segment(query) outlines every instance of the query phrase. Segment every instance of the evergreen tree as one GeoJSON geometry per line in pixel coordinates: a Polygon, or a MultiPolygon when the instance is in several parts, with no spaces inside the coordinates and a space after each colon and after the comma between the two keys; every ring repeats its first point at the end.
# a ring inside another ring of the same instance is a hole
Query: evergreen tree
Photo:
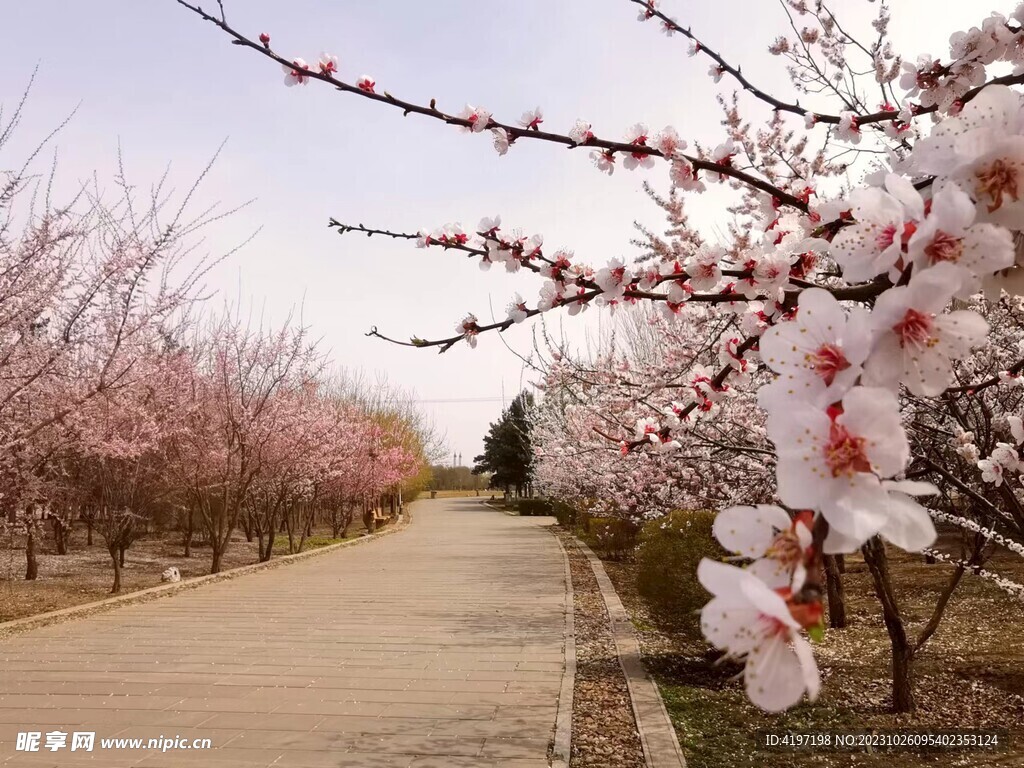
{"type": "Polygon", "coordinates": [[[532,479],[533,451],[530,439],[531,424],[530,413],[534,405],[532,393],[524,392],[517,396],[503,413],[498,421],[491,423],[488,434],[484,438],[484,453],[474,458],[475,465],[473,470],[474,474],[491,473],[490,487],[510,492],[514,488],[517,497],[528,494],[532,479]]]}

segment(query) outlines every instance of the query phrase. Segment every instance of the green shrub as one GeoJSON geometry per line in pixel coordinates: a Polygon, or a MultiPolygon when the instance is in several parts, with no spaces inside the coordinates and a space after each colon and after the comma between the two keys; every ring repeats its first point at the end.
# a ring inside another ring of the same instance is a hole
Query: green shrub
{"type": "Polygon", "coordinates": [[[552,505],[547,499],[535,498],[522,498],[518,500],[518,511],[520,516],[543,516],[552,514],[552,505]]]}
{"type": "Polygon", "coordinates": [[[715,513],[710,510],[675,511],[669,516],[644,524],[636,554],[638,566],[638,590],[647,603],[653,618],[662,628],[694,636],[699,635],[699,609],[709,600],[709,595],[696,579],[697,566],[702,558],[720,559],[726,554],[712,537],[712,529],[715,513]]]}
{"type": "Polygon", "coordinates": [[[551,505],[552,509],[551,513],[555,516],[560,526],[571,529],[577,523],[577,513],[576,509],[573,505],[557,500],[552,500],[551,505]]]}
{"type": "Polygon", "coordinates": [[[638,534],[640,530],[639,524],[631,520],[609,517],[596,517],[588,514],[583,516],[584,537],[589,545],[602,556],[613,559],[622,559],[632,553],[636,546],[638,534]]]}

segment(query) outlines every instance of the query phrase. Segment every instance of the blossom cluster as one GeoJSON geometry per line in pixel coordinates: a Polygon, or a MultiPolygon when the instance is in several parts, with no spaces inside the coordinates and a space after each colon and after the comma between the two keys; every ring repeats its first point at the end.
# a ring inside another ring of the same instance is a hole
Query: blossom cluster
{"type": "MultiPolygon", "coordinates": [[[[853,552],[876,534],[909,551],[925,551],[936,539],[932,516],[916,499],[937,493],[933,484],[903,478],[912,456],[898,397],[903,390],[919,397],[936,397],[956,383],[954,366],[987,340],[990,326],[976,310],[947,308],[983,289],[992,294],[1015,286],[1007,277],[1018,268],[1012,234],[1024,228],[1024,211],[1018,210],[1017,169],[1024,167],[1020,95],[1008,88],[990,85],[955,116],[946,119],[888,173],[875,175],[876,184],[812,206],[807,217],[772,217],[766,230],[772,242],[746,251],[743,265],[724,263],[702,248],[683,263],[667,260],[640,275],[617,260],[597,272],[593,281],[605,302],[613,304],[674,279],[691,287],[675,295],[684,301],[700,290],[722,294],[724,275],[744,266],[746,276],[724,288],[760,302],[746,309],[744,329],[758,338],[756,355],[778,378],[759,389],[758,399],[768,416],[767,433],[777,452],[777,496],[783,507],[730,507],[719,516],[758,540],[757,549],[738,546],[728,533],[718,535],[722,544],[754,562],[746,568],[707,562],[699,577],[715,598],[704,611],[704,631],[713,644],[747,661],[747,690],[754,702],[770,710],[783,709],[818,691],[817,673],[800,633],[820,631],[820,591],[804,589],[806,574],[819,565],[822,554],[853,552]],[[833,291],[816,287],[794,291],[793,269],[807,252],[832,260],[848,284],[870,286],[872,305],[846,306],[833,291]],[[908,169],[931,174],[923,191],[907,180],[908,169]],[[798,532],[785,508],[813,516],[798,532]],[[787,552],[786,568],[778,567],[778,552],[787,552]],[[812,542],[809,531],[820,528],[825,533],[812,542]],[[794,307],[785,302],[790,292],[798,297],[794,307]]],[[[999,485],[1006,471],[1021,471],[1018,447],[1024,437],[1019,416],[1009,416],[1006,423],[1015,443],[998,443],[988,458],[975,457],[984,481],[999,485]]],[[[649,445],[658,453],[681,446],[677,404],[667,416],[638,419],[630,450],[649,445]]],[[[724,387],[705,371],[693,371],[693,402],[709,410],[724,387]]],[[[723,347],[723,359],[741,374],[747,357],[730,337],[723,347]]],[[[961,451],[969,451],[970,435],[960,435],[961,451]]]]}
{"type": "MultiPolygon", "coordinates": [[[[983,291],[990,296],[1016,290],[1021,275],[1013,235],[1024,228],[1024,195],[1019,188],[1024,167],[1024,123],[1019,93],[1005,86],[991,85],[850,194],[828,196],[807,186],[800,194],[806,210],[785,209],[775,197],[761,196],[753,215],[759,229],[741,251],[705,245],[661,256],[643,268],[615,259],[594,270],[562,250],[545,256],[539,236],[503,235],[499,220],[485,220],[477,227],[482,267],[501,261],[510,272],[526,266],[546,279],[536,306],[539,313],[564,305],[575,315],[592,302],[611,308],[654,300],[671,319],[687,304],[708,303],[734,319],[741,334],[721,336],[715,349],[725,375],[694,366],[682,393],[658,414],[638,418],[622,451],[673,452],[686,444],[694,413],[711,413],[731,388],[749,383],[750,373],[763,365],[778,376],[758,390],[758,402],[767,415],[766,433],[775,450],[778,507],[759,508],[773,527],[759,539],[764,546],[749,567],[706,563],[698,575],[715,597],[705,612],[705,633],[716,646],[747,661],[747,693],[765,709],[781,710],[818,691],[817,674],[801,633],[820,631],[820,590],[808,588],[805,574],[819,570],[822,555],[854,552],[876,534],[907,551],[923,551],[936,539],[931,515],[917,500],[938,493],[934,484],[905,478],[912,457],[900,400],[902,391],[921,398],[937,397],[956,384],[956,365],[988,340],[990,326],[978,311],[951,307],[983,291]],[[799,532],[801,547],[788,547],[786,579],[764,578],[765,565],[792,536],[787,509],[812,515],[799,532]],[[833,271],[848,288],[809,282],[833,271]]],[[[987,456],[976,460],[984,480],[997,485],[1022,466],[1016,445],[1001,443],[987,456]]],[[[683,159],[673,166],[673,178],[682,190],[702,190],[704,181],[721,181],[725,172],[707,171],[698,183],[695,165],[683,159]]],[[[715,168],[730,169],[737,147],[731,140],[707,155],[715,168]]],[[[626,137],[629,145],[665,147],[664,138],[650,139],[646,126],[636,125],[626,137]]],[[[569,135],[579,144],[593,140],[591,126],[581,121],[569,135]]],[[[529,310],[519,296],[510,306],[509,321],[521,322],[529,310]]],[[[611,173],[616,153],[601,149],[594,157],[599,167],[611,173]]],[[[638,151],[622,161],[627,168],[647,166],[650,154],[638,151]]],[[[857,131],[855,117],[842,116],[837,131],[857,131]]],[[[728,520],[740,514],[755,515],[749,508],[733,507],[720,514],[728,520]]],[[[461,324],[463,337],[475,344],[476,324],[461,324]]],[[[1019,422],[1011,423],[1019,444],[1019,422]]]]}

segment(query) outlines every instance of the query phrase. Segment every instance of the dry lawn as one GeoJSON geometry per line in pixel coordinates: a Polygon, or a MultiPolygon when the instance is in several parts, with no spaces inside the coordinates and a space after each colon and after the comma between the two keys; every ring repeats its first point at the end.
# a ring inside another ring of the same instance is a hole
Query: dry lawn
{"type": "MultiPolygon", "coordinates": [[[[635,566],[629,562],[605,564],[639,631],[649,669],[658,679],[690,768],[853,766],[916,768],[920,766],[1024,766],[1024,604],[980,578],[967,574],[951,601],[938,632],[924,648],[916,661],[918,710],[910,716],[890,713],[889,643],[866,566],[859,557],[848,557],[845,581],[849,628],[829,631],[816,651],[823,678],[822,694],[816,705],[801,705],[785,715],[766,715],[749,704],[736,677],[738,665],[717,665],[703,640],[667,634],[658,628],[635,588],[635,566]],[[1011,746],[1002,752],[916,753],[782,753],[768,751],[754,741],[758,729],[804,731],[836,729],[874,729],[1008,728],[1011,746]]],[[[889,549],[892,574],[912,636],[922,628],[951,572],[950,565],[924,563],[920,557],[889,549]]],[[[1018,582],[1024,580],[1024,561],[1011,554],[1003,554],[990,561],[989,567],[1018,582]]]]}
{"type": "MultiPolygon", "coordinates": [[[[113,579],[112,562],[100,536],[94,533],[94,546],[86,546],[86,533],[83,527],[74,529],[68,555],[56,556],[51,537],[43,540],[39,557],[39,577],[34,581],[24,581],[25,563],[24,542],[13,536],[0,541],[0,622],[11,620],[108,598],[113,579]]],[[[150,534],[134,543],[126,554],[125,566],[122,571],[122,594],[160,585],[162,572],[170,566],[177,566],[184,580],[210,573],[211,551],[209,547],[193,542],[191,557],[183,558],[182,537],[177,532],[168,534],[150,534]]],[[[222,571],[258,562],[257,544],[247,542],[242,531],[236,531],[223,559],[222,571]]],[[[315,530],[312,538],[308,540],[304,549],[334,543],[328,527],[315,530]]],[[[275,556],[289,553],[287,535],[279,535],[275,543],[275,556]]],[[[358,537],[365,530],[357,518],[349,529],[348,538],[358,537]]]]}
{"type": "MultiPolygon", "coordinates": [[[[435,492],[438,499],[457,498],[473,497],[478,496],[482,498],[488,498],[492,495],[496,495],[500,496],[500,492],[489,490],[481,490],[478,492],[474,490],[440,490],[435,492]]],[[[419,498],[430,498],[430,491],[425,491],[420,494],[419,498]]]]}

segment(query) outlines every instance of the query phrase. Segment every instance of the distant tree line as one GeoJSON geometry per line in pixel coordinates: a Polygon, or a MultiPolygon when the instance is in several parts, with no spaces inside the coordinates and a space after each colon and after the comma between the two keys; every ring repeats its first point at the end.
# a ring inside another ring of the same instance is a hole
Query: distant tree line
{"type": "Polygon", "coordinates": [[[489,477],[474,473],[470,467],[464,466],[457,466],[431,465],[432,476],[431,489],[444,491],[459,490],[481,490],[488,487],[489,477]]]}

